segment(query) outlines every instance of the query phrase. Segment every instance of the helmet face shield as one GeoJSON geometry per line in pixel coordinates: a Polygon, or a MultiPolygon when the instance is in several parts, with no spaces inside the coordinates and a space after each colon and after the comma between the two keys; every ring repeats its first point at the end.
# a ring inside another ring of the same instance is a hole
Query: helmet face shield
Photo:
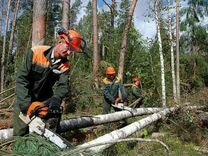
{"type": "Polygon", "coordinates": [[[86,41],[84,39],[80,38],[70,38],[70,42],[68,42],[70,47],[72,51],[80,52],[84,52],[86,45],[86,41]]]}
{"type": "Polygon", "coordinates": [[[60,28],[57,32],[60,38],[64,40],[70,47],[71,52],[72,51],[81,52],[79,53],[84,52],[86,46],[86,42],[83,38],[81,34],[74,30],[68,30],[68,31],[63,28],[60,28]]]}

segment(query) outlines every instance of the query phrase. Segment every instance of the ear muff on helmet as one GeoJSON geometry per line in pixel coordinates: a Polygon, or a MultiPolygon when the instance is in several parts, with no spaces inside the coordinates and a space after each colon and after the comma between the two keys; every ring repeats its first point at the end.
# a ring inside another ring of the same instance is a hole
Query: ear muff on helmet
{"type": "Polygon", "coordinates": [[[35,116],[37,116],[41,118],[46,118],[49,112],[49,108],[42,102],[33,102],[29,107],[27,111],[27,115],[30,117],[35,116]]]}
{"type": "Polygon", "coordinates": [[[58,33],[59,37],[65,41],[70,47],[72,51],[83,52],[84,52],[84,50],[86,46],[86,42],[83,38],[81,34],[74,30],[68,30],[68,31],[63,28],[60,28],[57,33],[58,33]]]}

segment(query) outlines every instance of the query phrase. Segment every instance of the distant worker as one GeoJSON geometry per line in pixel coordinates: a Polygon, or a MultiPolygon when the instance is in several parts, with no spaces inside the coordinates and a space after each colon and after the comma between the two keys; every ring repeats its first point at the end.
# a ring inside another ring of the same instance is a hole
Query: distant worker
{"type": "Polygon", "coordinates": [[[104,86],[104,97],[103,110],[103,114],[105,114],[110,113],[112,104],[116,104],[115,105],[119,103],[123,103],[127,101],[127,94],[123,85],[118,77],[116,77],[116,72],[114,68],[112,67],[108,67],[106,70],[106,76],[103,80],[104,86]]]}
{"type": "Polygon", "coordinates": [[[22,66],[18,72],[16,80],[16,102],[14,106],[14,122],[13,126],[14,130],[14,136],[22,136],[29,133],[29,128],[19,117],[20,112],[24,115],[26,115],[30,117],[37,116],[47,121],[54,118],[49,125],[54,131],[54,128],[58,128],[60,118],[62,113],[62,109],[61,104],[63,99],[68,95],[69,91],[69,85],[68,87],[70,64],[68,58],[71,56],[72,52],[82,52],[84,49],[83,39],[81,35],[77,32],[73,30],[69,30],[60,29],[58,33],[61,40],[54,46],[48,46],[44,45],[36,46],[32,47],[28,52],[22,66]]]}
{"type": "Polygon", "coordinates": [[[143,103],[143,99],[144,99],[142,95],[141,84],[141,78],[137,76],[136,76],[132,78],[133,84],[130,91],[129,100],[130,104],[134,103],[137,99],[139,101],[133,105],[135,106],[132,107],[137,107],[137,108],[141,106],[143,103]]]}

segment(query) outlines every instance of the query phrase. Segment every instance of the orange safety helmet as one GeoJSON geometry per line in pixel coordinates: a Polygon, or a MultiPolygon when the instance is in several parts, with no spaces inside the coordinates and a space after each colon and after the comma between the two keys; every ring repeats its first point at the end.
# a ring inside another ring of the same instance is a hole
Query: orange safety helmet
{"type": "Polygon", "coordinates": [[[58,30],[58,34],[60,38],[64,40],[72,49],[73,50],[79,52],[83,52],[85,48],[86,44],[86,43],[81,34],[74,30],[68,30],[68,31],[63,28],[62,28],[58,30]]]}
{"type": "Polygon", "coordinates": [[[29,107],[27,111],[27,115],[30,117],[34,116],[35,115],[41,118],[45,118],[48,114],[49,111],[48,106],[47,108],[43,102],[33,102],[29,107]]]}
{"type": "Polygon", "coordinates": [[[106,74],[108,75],[112,75],[117,73],[116,72],[114,68],[112,67],[108,67],[106,70],[106,74]]]}
{"type": "Polygon", "coordinates": [[[141,82],[141,78],[137,76],[135,77],[133,77],[132,80],[134,82],[138,81],[141,82]]]}

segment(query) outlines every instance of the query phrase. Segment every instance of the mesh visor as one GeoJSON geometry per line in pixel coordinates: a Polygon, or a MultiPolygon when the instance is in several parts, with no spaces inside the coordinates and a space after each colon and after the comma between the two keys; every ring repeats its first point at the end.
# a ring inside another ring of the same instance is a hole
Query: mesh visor
{"type": "Polygon", "coordinates": [[[70,50],[80,52],[84,52],[86,45],[86,41],[84,39],[80,38],[71,38],[69,44],[72,49],[70,50]]]}

